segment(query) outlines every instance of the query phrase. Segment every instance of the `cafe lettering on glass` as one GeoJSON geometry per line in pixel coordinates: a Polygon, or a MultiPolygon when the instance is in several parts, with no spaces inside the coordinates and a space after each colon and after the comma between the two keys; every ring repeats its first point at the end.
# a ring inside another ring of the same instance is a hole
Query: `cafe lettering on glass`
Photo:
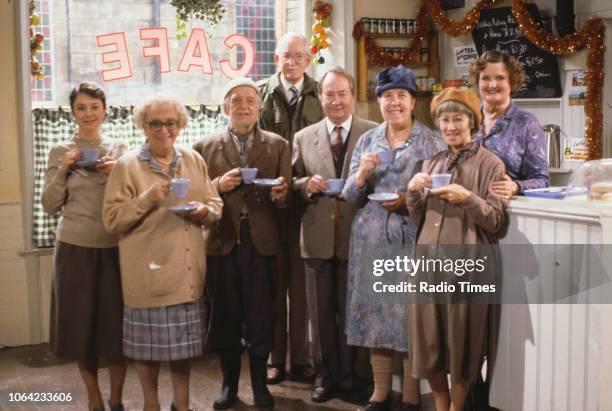
{"type": "MultiPolygon", "coordinates": [[[[98,48],[113,48],[109,51],[104,51],[101,55],[103,64],[113,65],[102,70],[101,75],[104,82],[132,78],[132,69],[126,39],[125,32],[118,32],[96,36],[98,48]]],[[[181,59],[178,65],[178,71],[187,72],[193,69],[200,69],[203,74],[213,74],[213,71],[206,33],[203,29],[193,28],[183,52],[181,59]]],[[[161,73],[167,73],[171,71],[171,66],[169,53],[167,29],[160,26],[160,28],[140,28],[140,40],[153,42],[153,45],[143,45],[142,50],[143,57],[158,58],[161,73]]],[[[223,74],[230,79],[247,76],[254,64],[255,50],[253,44],[248,37],[238,34],[232,34],[225,38],[224,44],[227,48],[242,47],[244,54],[244,63],[235,69],[227,59],[218,61],[223,74]]]]}

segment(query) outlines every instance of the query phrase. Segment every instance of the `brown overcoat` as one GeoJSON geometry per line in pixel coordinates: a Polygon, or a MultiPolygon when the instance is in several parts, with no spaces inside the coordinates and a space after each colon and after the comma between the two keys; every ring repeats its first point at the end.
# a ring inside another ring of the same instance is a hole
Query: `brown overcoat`
{"type": "MultiPolygon", "coordinates": [[[[505,174],[504,164],[499,158],[478,143],[474,142],[456,156],[449,150],[439,153],[423,163],[422,172],[429,174],[442,173],[452,173],[452,183],[459,184],[472,192],[467,201],[459,205],[453,205],[437,197],[421,193],[407,193],[407,205],[411,216],[418,223],[415,252],[430,258],[440,258],[450,247],[437,247],[441,245],[461,245],[496,244],[499,232],[503,229],[505,222],[505,201],[490,189],[492,181],[500,180],[505,174]]],[[[438,372],[450,373],[452,382],[466,381],[476,382],[485,355],[488,361],[488,370],[493,371],[498,326],[499,306],[490,304],[452,303],[448,304],[410,304],[408,319],[410,344],[413,361],[413,375],[424,379],[438,372]]],[[[469,254],[461,257],[474,257],[469,253],[483,251],[476,247],[453,248],[469,254]]]]}

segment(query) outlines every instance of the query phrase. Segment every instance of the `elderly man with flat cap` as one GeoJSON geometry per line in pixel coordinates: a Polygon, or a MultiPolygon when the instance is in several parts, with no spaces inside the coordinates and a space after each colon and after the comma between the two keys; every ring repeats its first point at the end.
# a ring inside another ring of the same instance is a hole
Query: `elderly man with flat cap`
{"type": "Polygon", "coordinates": [[[266,385],[266,363],[273,346],[274,330],[275,258],[279,251],[279,237],[275,208],[284,208],[287,202],[288,184],[291,180],[291,155],[289,145],[282,137],[262,130],[256,125],[261,106],[261,97],[255,82],[246,78],[238,78],[229,82],[224,89],[223,107],[230,124],[222,131],[204,138],[193,146],[207,162],[210,178],[224,202],[222,218],[208,233],[207,264],[209,275],[206,288],[211,300],[211,311],[208,343],[212,350],[219,352],[223,379],[221,392],[213,404],[214,409],[227,409],[237,401],[241,351],[246,348],[249,353],[252,386],[255,406],[268,407],[273,406],[273,399],[266,385]],[[257,179],[250,181],[246,168],[257,169],[257,179]]]}

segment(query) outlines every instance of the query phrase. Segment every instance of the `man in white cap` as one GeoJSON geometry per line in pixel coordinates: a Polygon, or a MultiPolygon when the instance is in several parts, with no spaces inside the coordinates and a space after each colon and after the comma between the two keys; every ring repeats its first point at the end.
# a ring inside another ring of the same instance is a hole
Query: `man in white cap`
{"type": "Polygon", "coordinates": [[[236,78],[225,86],[223,105],[225,114],[229,117],[229,125],[221,131],[205,137],[193,147],[202,155],[208,167],[209,176],[224,202],[222,219],[209,230],[207,252],[207,291],[211,301],[211,311],[208,343],[212,350],[219,352],[223,379],[221,392],[213,404],[214,409],[228,409],[237,399],[241,352],[246,348],[249,353],[251,377],[255,405],[259,407],[273,406],[273,399],[266,385],[266,363],[273,346],[274,330],[274,305],[276,258],[280,248],[275,208],[284,208],[287,202],[288,184],[291,180],[291,155],[289,144],[280,136],[260,129],[256,124],[261,105],[261,97],[255,82],[246,78],[236,78]],[[248,182],[246,168],[257,169],[257,180],[248,182]]]}

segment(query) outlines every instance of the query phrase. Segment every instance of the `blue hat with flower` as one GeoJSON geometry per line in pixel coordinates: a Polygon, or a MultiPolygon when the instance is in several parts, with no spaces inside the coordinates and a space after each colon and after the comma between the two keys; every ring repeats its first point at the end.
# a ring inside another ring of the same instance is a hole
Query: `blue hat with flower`
{"type": "Polygon", "coordinates": [[[400,64],[395,67],[389,67],[384,69],[377,73],[376,78],[376,87],[375,91],[376,95],[380,97],[383,92],[392,89],[403,89],[407,90],[413,95],[417,94],[418,90],[416,84],[416,79],[414,73],[409,69],[400,64]]]}

